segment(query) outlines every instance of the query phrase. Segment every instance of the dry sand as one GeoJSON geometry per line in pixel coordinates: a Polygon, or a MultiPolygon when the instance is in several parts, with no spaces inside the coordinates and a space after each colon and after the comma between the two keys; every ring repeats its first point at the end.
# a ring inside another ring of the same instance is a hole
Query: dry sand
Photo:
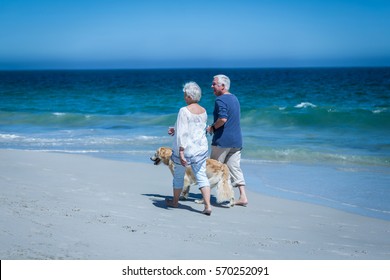
{"type": "Polygon", "coordinates": [[[229,259],[316,260],[371,260],[390,260],[390,222],[347,213],[329,208],[310,204],[271,197],[248,191],[250,203],[247,207],[237,207],[229,208],[217,205],[214,198],[213,212],[210,217],[200,214],[204,207],[192,201],[200,196],[198,189],[192,189],[190,201],[182,202],[179,209],[166,208],[164,200],[172,195],[171,174],[165,166],[100,159],[86,156],[28,151],[14,151],[0,150],[0,260],[31,259],[138,260],[158,259],[199,260],[204,259],[225,260],[229,259]]]}

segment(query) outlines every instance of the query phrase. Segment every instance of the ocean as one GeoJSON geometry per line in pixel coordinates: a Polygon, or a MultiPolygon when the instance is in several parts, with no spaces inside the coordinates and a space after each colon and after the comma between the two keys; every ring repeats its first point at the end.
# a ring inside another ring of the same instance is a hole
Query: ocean
{"type": "Polygon", "coordinates": [[[231,92],[237,96],[241,104],[241,117],[244,142],[242,162],[249,189],[264,194],[314,203],[376,218],[390,220],[390,68],[264,68],[258,69],[191,69],[129,70],[0,71],[0,149],[32,150],[84,154],[111,159],[151,163],[149,158],[159,146],[171,146],[171,139],[166,129],[174,124],[179,108],[184,106],[182,87],[185,82],[194,81],[199,84],[203,92],[200,104],[206,108],[211,125],[214,100],[211,84],[214,75],[222,73],[231,77],[231,92]]]}

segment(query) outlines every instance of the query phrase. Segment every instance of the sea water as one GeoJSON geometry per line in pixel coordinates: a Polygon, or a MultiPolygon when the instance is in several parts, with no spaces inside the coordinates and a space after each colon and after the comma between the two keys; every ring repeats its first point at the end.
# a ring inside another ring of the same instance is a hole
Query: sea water
{"type": "Polygon", "coordinates": [[[317,203],[356,213],[390,220],[390,68],[278,68],[274,69],[192,69],[60,71],[0,71],[0,149],[15,149],[80,153],[115,159],[146,162],[159,146],[171,146],[172,139],[167,133],[167,128],[173,125],[180,107],[185,106],[182,89],[184,82],[196,81],[202,89],[202,98],[200,104],[206,108],[211,125],[215,97],[211,88],[212,76],[222,73],[231,77],[231,92],[237,96],[241,104],[241,121],[244,140],[242,162],[249,189],[271,195],[317,203]]]}

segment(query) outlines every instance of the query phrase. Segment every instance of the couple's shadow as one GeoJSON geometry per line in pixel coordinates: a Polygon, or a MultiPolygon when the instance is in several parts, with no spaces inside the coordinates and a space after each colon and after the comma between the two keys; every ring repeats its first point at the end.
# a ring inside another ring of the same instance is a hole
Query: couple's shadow
{"type": "MultiPolygon", "coordinates": [[[[168,207],[166,204],[166,199],[168,199],[172,197],[170,196],[165,196],[158,194],[141,194],[148,197],[151,197],[152,203],[154,206],[159,208],[166,209],[171,209],[171,207],[168,207]]],[[[198,213],[202,213],[202,211],[192,208],[192,207],[185,204],[182,202],[194,201],[198,198],[192,198],[192,197],[184,201],[179,201],[179,205],[178,209],[182,209],[198,213]]],[[[199,199],[202,197],[200,196],[199,195],[200,198],[199,199]]],[[[193,195],[196,196],[196,194],[193,195]]]]}
{"type": "MultiPolygon", "coordinates": [[[[201,200],[203,195],[199,194],[189,193],[188,199],[187,199],[183,201],[179,201],[179,205],[178,209],[184,209],[189,211],[198,213],[202,213],[202,211],[200,210],[195,209],[188,205],[187,205],[183,203],[189,202],[193,202],[194,204],[196,200],[201,200]]],[[[159,194],[141,194],[148,197],[151,197],[152,203],[154,206],[160,208],[164,209],[168,209],[172,208],[166,205],[166,199],[168,199],[172,197],[170,196],[166,196],[159,194]]],[[[211,195],[210,202],[213,206],[224,208],[228,208],[226,206],[222,205],[216,203],[216,198],[212,196],[211,195]]]]}

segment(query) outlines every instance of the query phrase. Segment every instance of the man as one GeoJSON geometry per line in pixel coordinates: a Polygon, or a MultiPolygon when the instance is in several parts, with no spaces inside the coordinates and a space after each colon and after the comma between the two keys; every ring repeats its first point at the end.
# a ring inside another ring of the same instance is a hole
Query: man
{"type": "Polygon", "coordinates": [[[230,86],[230,79],[224,75],[215,75],[212,84],[213,91],[216,97],[213,115],[214,115],[214,123],[206,129],[208,132],[213,135],[211,146],[211,158],[226,164],[229,168],[233,187],[238,187],[240,194],[239,200],[234,205],[246,206],[248,202],[245,190],[245,180],[240,165],[242,145],[242,137],[240,123],[240,104],[236,96],[229,92],[230,86]]]}

